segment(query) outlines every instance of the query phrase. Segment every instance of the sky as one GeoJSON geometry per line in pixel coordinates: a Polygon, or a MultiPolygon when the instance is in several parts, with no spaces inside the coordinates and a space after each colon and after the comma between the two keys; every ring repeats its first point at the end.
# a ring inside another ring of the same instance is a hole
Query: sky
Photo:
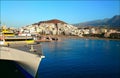
{"type": "Polygon", "coordinates": [[[53,19],[58,19],[66,22],[70,24],[72,24],[89,21],[99,19],[110,18],[114,16],[115,15],[120,15],[120,1],[118,0],[101,0],[103,1],[95,0],[80,0],[82,1],[74,0],[60,0],[62,1],[49,0],[43,1],[45,0],[40,1],[36,0],[25,0],[27,1],[19,0],[10,0],[12,1],[6,0],[1,0],[0,3],[0,20],[3,25],[5,25],[15,27],[19,27],[28,25],[39,22],[39,21],[43,21],[53,19]]]}

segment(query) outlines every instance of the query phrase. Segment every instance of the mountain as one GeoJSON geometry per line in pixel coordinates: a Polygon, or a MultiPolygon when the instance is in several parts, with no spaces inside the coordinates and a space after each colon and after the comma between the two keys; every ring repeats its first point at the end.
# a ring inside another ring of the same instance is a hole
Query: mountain
{"type": "Polygon", "coordinates": [[[41,21],[37,23],[34,23],[34,25],[40,25],[42,23],[51,23],[58,24],[56,23],[68,24],[66,22],[56,19],[51,19],[53,20],[41,21]]]}
{"type": "Polygon", "coordinates": [[[81,23],[75,24],[73,25],[78,26],[103,26],[116,27],[120,27],[120,15],[116,15],[111,18],[107,18],[100,20],[95,20],[81,23]]]}
{"type": "Polygon", "coordinates": [[[107,24],[111,26],[119,26],[120,28],[120,15],[117,15],[107,21],[107,24]]]}

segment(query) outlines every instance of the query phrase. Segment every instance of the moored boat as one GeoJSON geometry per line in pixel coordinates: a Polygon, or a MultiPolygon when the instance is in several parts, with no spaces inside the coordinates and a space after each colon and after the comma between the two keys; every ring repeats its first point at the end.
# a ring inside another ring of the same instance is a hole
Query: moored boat
{"type": "Polygon", "coordinates": [[[15,35],[12,31],[4,29],[2,29],[2,32],[0,32],[1,33],[0,36],[1,43],[0,44],[3,45],[16,44],[22,44],[20,43],[29,44],[33,44],[34,42],[34,40],[32,36],[21,36],[15,35]]]}

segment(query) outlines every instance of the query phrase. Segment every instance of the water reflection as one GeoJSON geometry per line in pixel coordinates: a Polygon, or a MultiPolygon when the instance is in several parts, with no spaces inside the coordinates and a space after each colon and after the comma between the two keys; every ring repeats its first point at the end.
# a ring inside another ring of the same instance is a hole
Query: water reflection
{"type": "Polygon", "coordinates": [[[51,42],[47,43],[44,43],[44,47],[45,47],[49,48],[50,52],[55,52],[53,51],[58,50],[62,48],[63,47],[61,46],[65,44],[62,42],[51,42]],[[62,44],[62,43],[63,43],[64,44],[62,44]],[[46,44],[46,45],[45,46],[45,44],[46,44]]]}
{"type": "Polygon", "coordinates": [[[43,43],[43,50],[46,57],[46,58],[42,60],[40,67],[39,72],[40,77],[38,78],[119,78],[120,76],[120,41],[104,40],[94,40],[88,39],[90,40],[80,39],[66,39],[60,42],[57,42],[43,43]]]}
{"type": "Polygon", "coordinates": [[[112,46],[116,47],[114,46],[119,47],[120,47],[120,43],[114,44],[112,44],[112,42],[114,43],[114,41],[106,40],[96,40],[86,39],[88,40],[84,39],[78,39],[76,42],[76,39],[70,40],[72,39],[65,39],[64,41],[56,42],[58,41],[54,42],[44,43],[44,47],[45,47],[49,48],[50,52],[53,52],[57,50],[62,50],[62,49],[66,50],[70,50],[74,48],[81,49],[82,50],[87,49],[94,50],[98,50],[103,49],[107,52],[109,52],[110,49],[114,47],[112,47],[112,46]],[[111,47],[111,43],[112,45],[111,47]]]}

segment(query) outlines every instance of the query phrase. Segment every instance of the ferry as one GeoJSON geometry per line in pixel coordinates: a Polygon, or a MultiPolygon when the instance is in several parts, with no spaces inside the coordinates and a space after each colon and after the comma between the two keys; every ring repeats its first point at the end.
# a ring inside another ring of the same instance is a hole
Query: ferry
{"type": "Polygon", "coordinates": [[[27,37],[29,36],[17,36],[12,32],[4,30],[5,31],[0,32],[0,68],[1,66],[0,70],[0,74],[1,72],[3,76],[0,76],[0,77],[4,77],[4,78],[8,77],[12,78],[16,77],[14,78],[20,78],[20,75],[18,75],[18,69],[24,76],[21,78],[33,78],[37,77],[38,69],[40,63],[43,57],[44,58],[46,57],[43,55],[42,48],[41,44],[36,44],[34,40],[31,36],[27,37]],[[7,67],[3,68],[2,66],[6,66],[7,64],[4,65],[3,62],[9,61],[11,63],[15,63],[11,65],[8,64],[9,69],[4,69],[7,67]],[[12,67],[9,66],[13,66],[14,64],[16,68],[12,67]],[[13,72],[11,68],[15,68],[13,70],[13,72]],[[11,73],[12,71],[13,73],[13,74],[11,73]],[[18,77],[16,75],[17,73],[18,77]]]}
{"type": "Polygon", "coordinates": [[[7,29],[5,28],[7,27],[2,27],[1,32],[4,36],[15,36],[15,35],[11,30],[7,29]]]}
{"type": "Polygon", "coordinates": [[[1,32],[0,33],[0,44],[3,45],[16,44],[22,44],[20,43],[24,44],[23,43],[29,44],[33,44],[35,42],[32,36],[20,36],[16,35],[12,32],[8,31],[3,31],[1,32]]]}

